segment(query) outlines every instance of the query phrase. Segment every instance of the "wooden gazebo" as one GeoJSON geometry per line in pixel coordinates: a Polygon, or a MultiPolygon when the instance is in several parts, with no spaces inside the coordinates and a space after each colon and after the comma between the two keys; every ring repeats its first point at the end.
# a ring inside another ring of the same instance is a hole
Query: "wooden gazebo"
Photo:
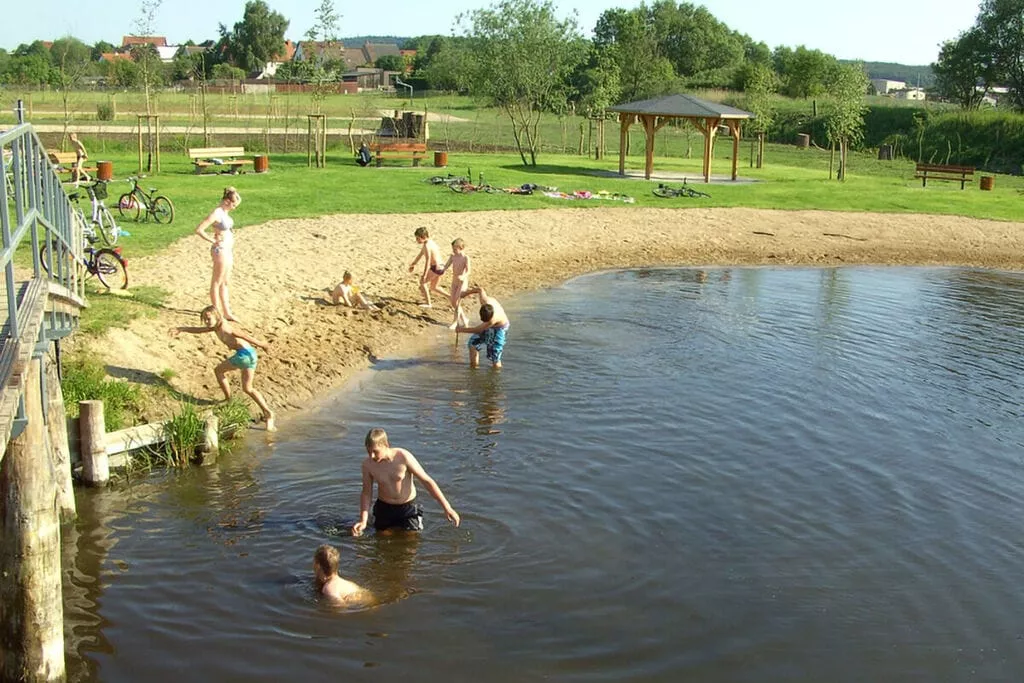
{"type": "Polygon", "coordinates": [[[619,174],[625,176],[625,160],[629,126],[638,121],[643,125],[646,139],[646,150],[645,179],[650,179],[653,171],[654,140],[656,132],[670,119],[681,118],[689,120],[704,136],[703,173],[705,182],[710,182],[710,170],[716,132],[720,125],[727,126],[733,139],[732,180],[737,180],[737,162],[742,121],[755,117],[752,113],[705,100],[686,94],[677,94],[608,107],[608,111],[618,112],[620,125],[619,174]]]}

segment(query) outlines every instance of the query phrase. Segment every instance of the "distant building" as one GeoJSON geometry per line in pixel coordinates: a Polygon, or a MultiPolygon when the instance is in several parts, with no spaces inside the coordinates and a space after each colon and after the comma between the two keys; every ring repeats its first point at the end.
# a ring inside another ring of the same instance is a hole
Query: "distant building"
{"type": "Polygon", "coordinates": [[[898,99],[913,101],[922,101],[926,100],[926,94],[924,89],[911,87],[901,90],[895,92],[895,97],[898,99]]]}
{"type": "Polygon", "coordinates": [[[346,71],[352,72],[360,68],[374,65],[379,57],[391,55],[409,59],[404,52],[409,52],[414,55],[415,51],[401,51],[395,43],[371,43],[367,41],[360,47],[346,47],[339,41],[301,41],[294,50],[294,61],[309,61],[313,55],[318,56],[322,55],[324,59],[341,61],[346,71]]]}
{"type": "Polygon", "coordinates": [[[100,56],[99,61],[108,62],[114,62],[120,60],[131,60],[131,55],[127,53],[111,52],[106,53],[101,53],[100,56]]]}
{"type": "Polygon", "coordinates": [[[123,36],[121,48],[124,50],[129,50],[135,46],[144,45],[152,45],[157,48],[167,47],[167,41],[165,36],[135,36],[130,35],[123,36]]]}
{"type": "Polygon", "coordinates": [[[297,45],[289,40],[285,40],[283,52],[277,55],[271,60],[266,63],[264,67],[254,78],[261,79],[271,78],[275,76],[278,69],[281,65],[294,59],[297,49],[297,45]]]}
{"type": "Polygon", "coordinates": [[[876,78],[869,81],[878,95],[886,95],[892,92],[905,90],[907,89],[907,85],[905,81],[892,80],[888,79],[876,78]]]}

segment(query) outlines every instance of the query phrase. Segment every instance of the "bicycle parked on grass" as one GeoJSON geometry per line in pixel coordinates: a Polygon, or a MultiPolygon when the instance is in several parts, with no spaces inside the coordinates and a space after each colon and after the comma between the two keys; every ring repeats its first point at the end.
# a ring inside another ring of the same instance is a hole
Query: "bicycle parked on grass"
{"type": "MultiPolygon", "coordinates": [[[[83,225],[83,232],[90,241],[98,238],[108,245],[115,245],[121,232],[108,208],[104,205],[103,201],[107,196],[106,182],[98,180],[91,185],[86,185],[85,189],[90,201],[91,209],[88,218],[81,206],[76,205],[75,211],[78,215],[83,225]]],[[[68,195],[69,199],[77,203],[82,199],[81,193],[76,191],[68,195]]]]}
{"type": "Polygon", "coordinates": [[[52,258],[55,253],[59,259],[61,251],[65,251],[69,267],[79,267],[86,277],[94,276],[108,289],[126,289],[128,284],[127,261],[121,254],[121,247],[96,249],[88,242],[86,224],[82,223],[78,226],[86,240],[83,256],[77,257],[69,250],[62,249],[60,240],[52,239],[49,244],[43,244],[40,248],[40,262],[46,272],[52,274],[51,268],[52,258]]]}
{"type": "Polygon", "coordinates": [[[691,188],[684,182],[680,188],[674,188],[664,184],[659,184],[658,187],[652,190],[653,195],[664,198],[684,197],[699,198],[710,198],[709,194],[691,188]]]}
{"type": "Polygon", "coordinates": [[[133,176],[126,179],[132,186],[131,191],[120,196],[117,207],[120,217],[130,218],[139,221],[141,217],[147,219],[150,215],[158,224],[170,224],[174,218],[174,206],[170,199],[162,195],[156,195],[157,188],[149,188],[148,193],[143,191],[139,186],[140,177],[133,176]]]}

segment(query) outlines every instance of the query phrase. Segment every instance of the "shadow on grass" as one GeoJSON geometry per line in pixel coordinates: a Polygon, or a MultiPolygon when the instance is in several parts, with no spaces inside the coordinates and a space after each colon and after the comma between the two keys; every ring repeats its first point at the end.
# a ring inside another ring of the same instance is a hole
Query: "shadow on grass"
{"type": "Polygon", "coordinates": [[[179,391],[172,386],[163,378],[151,372],[108,365],[106,369],[107,374],[118,379],[124,379],[134,383],[147,385],[164,389],[171,397],[178,401],[191,403],[195,405],[208,406],[217,405],[220,401],[208,398],[204,399],[179,391]]]}

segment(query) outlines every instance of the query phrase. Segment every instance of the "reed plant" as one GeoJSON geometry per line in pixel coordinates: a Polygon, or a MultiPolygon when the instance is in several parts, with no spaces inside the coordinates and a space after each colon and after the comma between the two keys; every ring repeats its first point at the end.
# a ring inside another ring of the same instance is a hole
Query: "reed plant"
{"type": "Polygon", "coordinates": [[[205,431],[205,421],[203,416],[194,404],[190,402],[182,402],[178,411],[164,425],[165,440],[161,451],[163,462],[170,466],[184,467],[190,464],[195,456],[197,447],[203,443],[205,431]]]}

